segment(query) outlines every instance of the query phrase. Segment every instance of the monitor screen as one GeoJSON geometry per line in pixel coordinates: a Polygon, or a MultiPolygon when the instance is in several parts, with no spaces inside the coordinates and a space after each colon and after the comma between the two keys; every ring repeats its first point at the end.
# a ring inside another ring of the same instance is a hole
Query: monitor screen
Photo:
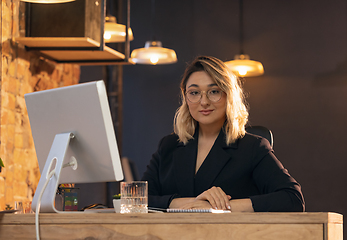
{"type": "MultiPolygon", "coordinates": [[[[54,184],[48,184],[47,188],[55,188],[55,185],[62,183],[87,183],[121,181],[123,178],[123,174],[115,134],[111,117],[105,85],[103,80],[97,81],[30,93],[25,95],[25,99],[37,156],[41,175],[38,189],[42,188],[44,182],[50,169],[52,168],[51,163],[54,157],[56,159],[54,164],[62,164],[61,169],[54,184]],[[73,160],[78,163],[71,166],[67,164],[73,160]],[[69,134],[74,137],[64,138],[64,134],[69,134]],[[64,153],[63,157],[59,156],[63,151],[64,153]]],[[[51,193],[57,189],[51,190],[51,193]]]]}

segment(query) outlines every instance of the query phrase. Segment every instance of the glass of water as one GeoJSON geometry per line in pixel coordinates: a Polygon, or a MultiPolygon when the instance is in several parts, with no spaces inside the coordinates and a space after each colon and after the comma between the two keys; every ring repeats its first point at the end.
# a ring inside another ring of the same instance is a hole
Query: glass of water
{"type": "Polygon", "coordinates": [[[131,182],[121,182],[121,213],[147,213],[148,211],[148,182],[146,181],[133,181],[131,182]]]}
{"type": "Polygon", "coordinates": [[[23,202],[21,201],[15,201],[15,205],[14,209],[18,211],[15,212],[15,214],[20,214],[24,213],[23,210],[23,202]]]}

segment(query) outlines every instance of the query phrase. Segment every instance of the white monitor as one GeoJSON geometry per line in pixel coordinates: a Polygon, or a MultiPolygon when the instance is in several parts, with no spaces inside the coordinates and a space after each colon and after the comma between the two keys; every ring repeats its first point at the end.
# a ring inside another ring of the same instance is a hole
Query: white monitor
{"type": "Polygon", "coordinates": [[[37,156],[40,170],[41,176],[32,204],[33,211],[37,204],[41,204],[41,212],[59,212],[54,206],[54,201],[57,188],[60,183],[87,183],[120,181],[124,178],[110,112],[106,90],[103,80],[98,81],[24,94],[37,156]],[[49,180],[48,177],[52,170],[56,171],[49,180]]]}

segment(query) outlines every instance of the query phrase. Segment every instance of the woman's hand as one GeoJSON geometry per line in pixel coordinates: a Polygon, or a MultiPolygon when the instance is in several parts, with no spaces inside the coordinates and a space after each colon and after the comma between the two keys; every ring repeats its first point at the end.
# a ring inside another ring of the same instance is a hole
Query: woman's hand
{"type": "Polygon", "coordinates": [[[208,201],[212,208],[217,209],[226,209],[230,210],[231,209],[229,200],[231,199],[231,196],[225,194],[225,192],[219,187],[217,187],[213,186],[213,187],[205,191],[195,198],[198,200],[201,200],[208,201]]]}
{"type": "Polygon", "coordinates": [[[186,205],[196,200],[194,199],[196,198],[176,198],[172,200],[169,206],[169,208],[181,208],[186,205]]]}
{"type": "Polygon", "coordinates": [[[203,200],[199,200],[195,198],[194,200],[186,204],[181,207],[183,209],[210,209],[211,207],[210,203],[207,201],[203,200]]]}
{"type": "Polygon", "coordinates": [[[189,209],[195,208],[204,209],[210,209],[211,207],[210,203],[208,201],[204,200],[199,200],[196,198],[176,198],[172,200],[170,205],[169,208],[189,209]]]}

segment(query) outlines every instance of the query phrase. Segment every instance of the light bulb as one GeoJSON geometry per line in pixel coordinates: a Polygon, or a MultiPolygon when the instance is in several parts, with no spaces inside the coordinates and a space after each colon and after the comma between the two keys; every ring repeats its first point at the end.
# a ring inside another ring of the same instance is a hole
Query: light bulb
{"type": "Polygon", "coordinates": [[[104,39],[108,40],[111,39],[111,34],[107,32],[105,32],[104,35],[104,39]]]}
{"type": "Polygon", "coordinates": [[[158,63],[159,59],[157,55],[152,55],[150,58],[150,62],[154,65],[156,65],[158,63]]]}
{"type": "Polygon", "coordinates": [[[240,67],[239,66],[237,70],[240,76],[245,76],[247,73],[247,67],[241,66],[240,67]]]}

